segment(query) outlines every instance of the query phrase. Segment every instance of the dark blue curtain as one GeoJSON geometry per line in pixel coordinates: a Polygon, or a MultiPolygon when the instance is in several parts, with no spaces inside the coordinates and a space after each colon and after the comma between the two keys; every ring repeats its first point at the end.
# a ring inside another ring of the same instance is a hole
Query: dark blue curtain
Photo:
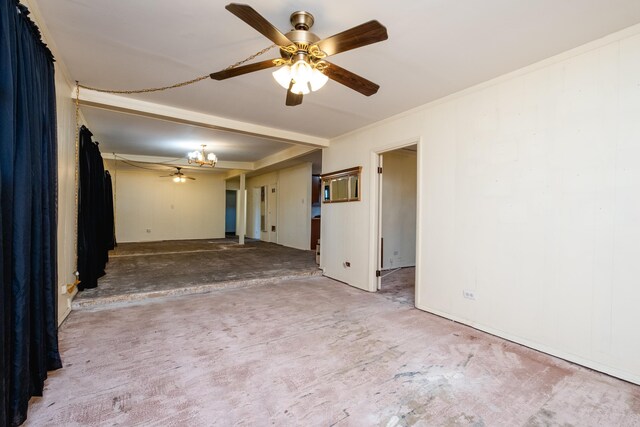
{"type": "Polygon", "coordinates": [[[57,175],[55,90],[53,57],[41,40],[38,30],[28,17],[28,10],[16,0],[0,0],[0,234],[0,270],[2,281],[0,292],[0,341],[2,345],[0,389],[2,401],[0,407],[1,425],[20,425],[26,418],[28,401],[31,396],[42,394],[47,371],[61,367],[57,341],[56,300],[57,273],[56,269],[57,175]]]}
{"type": "Polygon", "coordinates": [[[97,287],[99,278],[105,275],[105,268],[108,261],[108,251],[114,248],[114,233],[112,192],[110,175],[105,170],[98,143],[92,140],[92,133],[83,125],[79,131],[79,195],[78,218],[78,257],[77,261],[80,283],[77,287],[79,291],[97,287]]]}

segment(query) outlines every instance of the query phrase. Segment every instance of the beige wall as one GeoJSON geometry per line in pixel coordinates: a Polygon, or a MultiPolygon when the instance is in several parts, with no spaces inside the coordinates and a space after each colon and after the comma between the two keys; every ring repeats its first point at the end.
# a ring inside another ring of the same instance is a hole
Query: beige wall
{"type": "Polygon", "coordinates": [[[311,163],[307,162],[296,166],[249,178],[246,183],[247,195],[247,237],[267,239],[266,233],[259,233],[259,221],[255,220],[260,208],[254,197],[254,191],[264,185],[277,187],[277,239],[276,243],[286,246],[309,251],[311,224],[311,163]]]}
{"type": "Polygon", "coordinates": [[[76,237],[75,228],[76,224],[75,189],[75,136],[76,131],[74,102],[69,95],[72,91],[72,86],[68,84],[56,65],[57,128],[58,136],[58,242],[57,246],[58,258],[58,320],[59,324],[64,320],[71,310],[70,304],[72,296],[65,291],[65,285],[73,283],[75,276],[76,264],[75,243],[76,237]]]}
{"type": "Polygon", "coordinates": [[[383,180],[382,203],[382,237],[384,241],[383,261],[382,268],[387,269],[402,267],[414,266],[416,257],[416,213],[417,157],[415,152],[409,152],[401,150],[397,150],[383,154],[383,180]]]}
{"type": "Polygon", "coordinates": [[[375,291],[375,251],[376,197],[374,193],[376,151],[418,141],[418,222],[416,307],[640,384],[640,342],[637,331],[640,320],[640,298],[638,250],[640,228],[640,26],[636,26],[574,50],[338,138],[323,153],[323,170],[328,171],[363,165],[362,202],[323,205],[322,262],[326,275],[367,290],[375,291]],[[462,297],[465,290],[475,291],[475,300],[462,297]],[[343,267],[344,260],[351,260],[351,268],[343,267]]]}
{"type": "Polygon", "coordinates": [[[183,183],[174,183],[171,178],[158,176],[164,173],[142,170],[138,171],[124,170],[116,171],[111,161],[106,164],[112,176],[114,191],[116,230],[116,238],[119,243],[149,241],[212,238],[223,238],[225,221],[225,182],[220,174],[198,174],[194,176],[197,180],[183,183]]]}
{"type": "Polygon", "coordinates": [[[311,214],[311,183],[312,167],[311,163],[305,163],[298,166],[281,170],[279,180],[279,196],[278,222],[280,231],[278,237],[278,243],[293,248],[305,250],[310,250],[311,214]]]}

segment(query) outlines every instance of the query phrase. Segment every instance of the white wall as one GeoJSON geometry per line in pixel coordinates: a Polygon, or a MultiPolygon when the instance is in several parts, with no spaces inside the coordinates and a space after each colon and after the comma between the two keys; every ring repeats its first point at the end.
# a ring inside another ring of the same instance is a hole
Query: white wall
{"type": "Polygon", "coordinates": [[[57,246],[58,286],[58,324],[62,322],[70,312],[72,295],[66,292],[62,293],[61,288],[66,289],[65,285],[73,283],[75,279],[74,273],[76,269],[76,256],[75,247],[76,235],[75,228],[76,224],[75,173],[75,136],[76,132],[75,115],[75,106],[73,101],[69,96],[73,88],[67,82],[56,63],[56,86],[58,157],[58,222],[57,226],[58,240],[57,246]]]}
{"type": "Polygon", "coordinates": [[[131,242],[211,238],[223,238],[225,226],[225,183],[222,176],[214,174],[198,174],[194,176],[196,180],[183,183],[174,183],[171,178],[159,177],[162,173],[150,171],[115,170],[112,162],[107,162],[107,167],[111,174],[114,188],[116,232],[117,243],[131,242]]]}
{"type": "Polygon", "coordinates": [[[366,290],[375,290],[375,246],[371,240],[375,216],[375,196],[372,192],[374,152],[404,142],[418,140],[418,236],[416,302],[417,307],[640,384],[640,309],[640,261],[640,54],[640,25],[337,139],[323,153],[324,172],[363,165],[362,201],[323,206],[322,261],[325,274],[366,290]],[[462,290],[476,291],[476,301],[462,298],[462,290]],[[342,267],[345,259],[351,260],[351,268],[342,267]]]}
{"type": "Polygon", "coordinates": [[[278,218],[279,230],[278,236],[279,244],[290,247],[309,251],[310,245],[311,219],[311,201],[312,167],[311,163],[305,163],[298,166],[281,170],[279,178],[278,218]]]}
{"type": "Polygon", "coordinates": [[[247,236],[259,236],[259,221],[254,221],[254,215],[260,208],[253,196],[255,189],[265,185],[275,185],[277,189],[277,243],[286,246],[305,250],[309,249],[311,226],[311,185],[312,165],[308,161],[296,166],[248,178],[246,186],[248,192],[247,203],[247,236]]]}
{"type": "Polygon", "coordinates": [[[383,260],[382,268],[387,269],[414,266],[416,258],[416,209],[417,195],[416,191],[417,181],[417,157],[416,152],[397,150],[383,154],[382,216],[383,260]]]}

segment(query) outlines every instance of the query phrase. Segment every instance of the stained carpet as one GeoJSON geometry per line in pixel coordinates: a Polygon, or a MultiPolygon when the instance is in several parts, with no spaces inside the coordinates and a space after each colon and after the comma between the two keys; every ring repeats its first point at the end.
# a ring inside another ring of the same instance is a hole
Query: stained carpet
{"type": "Polygon", "coordinates": [[[572,364],[418,310],[401,300],[401,295],[370,294],[320,276],[248,289],[233,289],[134,304],[125,307],[73,312],[60,330],[60,345],[65,368],[50,374],[43,397],[32,399],[27,426],[410,426],[640,426],[640,387],[572,364]]]}
{"type": "Polygon", "coordinates": [[[315,252],[294,249],[271,243],[248,239],[244,246],[231,239],[205,239],[197,240],[167,241],[119,244],[115,250],[110,252],[110,259],[106,269],[106,275],[98,280],[98,287],[80,292],[72,303],[75,310],[98,305],[127,303],[132,301],[177,295],[203,293],[219,289],[252,286],[275,282],[284,277],[289,278],[320,275],[315,259],[315,252]]]}

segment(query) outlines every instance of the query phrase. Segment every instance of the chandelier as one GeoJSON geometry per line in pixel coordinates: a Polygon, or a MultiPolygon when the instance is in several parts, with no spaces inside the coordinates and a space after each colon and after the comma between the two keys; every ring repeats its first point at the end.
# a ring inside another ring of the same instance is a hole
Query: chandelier
{"type": "Polygon", "coordinates": [[[200,166],[208,166],[215,167],[218,160],[216,155],[211,152],[205,155],[205,149],[206,145],[203,143],[201,150],[197,151],[189,152],[187,156],[188,158],[188,163],[190,164],[194,163],[200,166]]]}

